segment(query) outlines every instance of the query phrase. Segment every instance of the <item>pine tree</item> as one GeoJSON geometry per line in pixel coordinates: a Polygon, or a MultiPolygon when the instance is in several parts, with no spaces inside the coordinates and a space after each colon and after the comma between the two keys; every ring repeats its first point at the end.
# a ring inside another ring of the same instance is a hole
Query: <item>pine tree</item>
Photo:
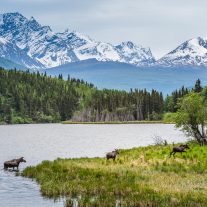
{"type": "Polygon", "coordinates": [[[196,82],[194,92],[200,93],[201,92],[203,88],[201,86],[201,82],[199,78],[196,82]]]}

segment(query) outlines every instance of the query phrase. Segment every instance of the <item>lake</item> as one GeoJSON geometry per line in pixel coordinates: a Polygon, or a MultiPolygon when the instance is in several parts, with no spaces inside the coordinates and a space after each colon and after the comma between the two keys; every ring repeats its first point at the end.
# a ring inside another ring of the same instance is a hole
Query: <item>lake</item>
{"type": "Polygon", "coordinates": [[[0,125],[0,150],[1,154],[0,159],[0,186],[0,206],[39,206],[37,207],[46,206],[59,206],[63,207],[64,198],[54,202],[54,200],[42,197],[39,191],[40,188],[38,184],[30,179],[17,176],[15,176],[15,172],[4,171],[3,164],[6,161],[16,158],[24,157],[27,162],[25,163],[20,163],[19,167],[20,173],[26,166],[36,165],[40,163],[44,160],[53,160],[57,158],[101,157],[104,157],[106,153],[115,149],[129,149],[134,147],[145,146],[153,144],[153,136],[157,135],[167,140],[168,143],[186,142],[187,140],[183,133],[178,130],[175,130],[173,124],[102,124],[50,124],[29,124],[27,125],[0,125]]]}

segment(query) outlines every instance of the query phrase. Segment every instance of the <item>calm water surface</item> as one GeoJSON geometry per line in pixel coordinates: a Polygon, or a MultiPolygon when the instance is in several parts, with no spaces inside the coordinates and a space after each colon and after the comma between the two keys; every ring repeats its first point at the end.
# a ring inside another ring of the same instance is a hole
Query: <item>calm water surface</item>
{"type": "Polygon", "coordinates": [[[84,125],[50,124],[36,124],[32,125],[0,125],[0,206],[6,207],[15,206],[39,206],[37,207],[45,206],[63,206],[64,199],[61,199],[55,202],[51,199],[43,198],[40,193],[38,184],[30,179],[19,177],[21,176],[16,177],[14,172],[4,171],[3,168],[3,162],[16,158],[24,157],[27,162],[25,163],[20,163],[19,168],[21,172],[25,167],[38,164],[45,160],[53,160],[59,157],[62,158],[95,157],[104,157],[106,153],[115,149],[115,148],[126,149],[153,144],[153,135],[158,135],[165,139],[170,143],[175,142],[184,142],[188,140],[179,130],[175,130],[173,124],[127,124],[123,125],[119,124],[107,125],[84,125]]]}

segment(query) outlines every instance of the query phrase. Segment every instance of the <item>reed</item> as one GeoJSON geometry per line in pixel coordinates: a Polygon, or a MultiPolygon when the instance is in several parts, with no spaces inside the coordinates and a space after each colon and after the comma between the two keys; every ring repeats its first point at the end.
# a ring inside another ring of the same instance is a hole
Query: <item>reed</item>
{"type": "Polygon", "coordinates": [[[124,150],[120,149],[116,159],[114,162],[105,158],[91,158],[57,159],[53,161],[44,161],[38,165],[25,168],[21,175],[35,180],[41,185],[41,192],[43,196],[55,198],[66,195],[67,199],[64,206],[72,206],[74,199],[78,201],[78,206],[170,206],[207,206],[207,173],[207,146],[201,147],[195,143],[188,143],[191,149],[185,154],[176,153],[175,158],[169,158],[169,153],[172,151],[173,145],[161,146],[154,146],[142,147],[124,150]]]}

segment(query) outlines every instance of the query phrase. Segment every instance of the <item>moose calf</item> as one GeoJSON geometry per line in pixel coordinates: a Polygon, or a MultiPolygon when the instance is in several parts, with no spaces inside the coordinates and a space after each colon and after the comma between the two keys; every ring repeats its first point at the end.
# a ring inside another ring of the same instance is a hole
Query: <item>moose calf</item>
{"type": "Polygon", "coordinates": [[[110,152],[106,154],[107,161],[108,160],[111,158],[112,158],[114,162],[115,159],[117,154],[119,154],[119,153],[118,149],[115,149],[115,151],[110,152]]]}
{"type": "Polygon", "coordinates": [[[170,152],[170,156],[171,158],[171,154],[174,153],[173,156],[176,157],[174,156],[176,152],[181,152],[181,156],[182,154],[182,152],[187,152],[183,150],[188,149],[190,149],[187,144],[185,145],[181,145],[178,147],[174,147],[172,152],[170,152]]]}

